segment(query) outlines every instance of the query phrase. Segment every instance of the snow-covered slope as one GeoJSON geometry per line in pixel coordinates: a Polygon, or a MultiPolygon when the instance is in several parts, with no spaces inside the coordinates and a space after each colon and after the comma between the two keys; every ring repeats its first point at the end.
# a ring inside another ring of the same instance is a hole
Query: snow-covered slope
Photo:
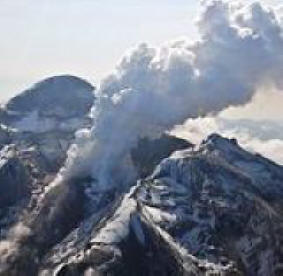
{"type": "Polygon", "coordinates": [[[252,154],[240,148],[235,140],[225,139],[216,134],[210,136],[197,148],[178,151],[158,165],[152,175],[140,181],[123,196],[117,194],[116,199],[109,202],[102,207],[94,209],[91,215],[86,217],[67,235],[45,253],[39,266],[39,275],[282,275],[282,236],[283,219],[282,215],[283,177],[283,168],[260,156],[252,154]]]}
{"type": "Polygon", "coordinates": [[[51,78],[37,85],[11,101],[1,110],[0,121],[0,276],[40,276],[136,275],[247,275],[272,276],[283,274],[283,167],[257,154],[253,154],[242,149],[235,139],[226,139],[216,134],[210,136],[198,146],[166,134],[154,140],[144,139],[140,140],[129,156],[140,180],[131,185],[113,185],[107,188],[97,184],[96,179],[86,175],[82,178],[72,179],[45,190],[63,164],[69,147],[73,140],[77,129],[89,127],[91,123],[88,113],[94,101],[92,86],[74,77],[64,76],[51,78]]]}
{"type": "Polygon", "coordinates": [[[13,98],[2,108],[0,116],[1,123],[8,126],[16,131],[37,133],[41,133],[54,130],[69,131],[74,131],[83,124],[86,123],[86,114],[89,112],[94,100],[94,94],[93,96],[94,87],[85,81],[73,76],[66,75],[64,76],[58,76],[49,78],[36,84],[31,88],[25,91],[13,98]]]}
{"type": "MultiPolygon", "coordinates": [[[[11,235],[9,229],[16,223],[22,220],[23,215],[27,212],[31,212],[37,205],[38,197],[44,191],[44,187],[54,178],[56,174],[63,164],[67,154],[67,150],[74,139],[76,130],[90,126],[91,120],[88,115],[91,107],[94,101],[93,87],[85,81],[75,77],[69,76],[60,76],[44,80],[33,87],[10,100],[0,111],[0,205],[0,239],[4,241],[11,235]]],[[[5,259],[2,250],[6,251],[7,242],[4,242],[5,247],[0,241],[0,248],[3,260],[5,259]]],[[[14,240],[14,230],[12,236],[8,238],[14,240]]]]}
{"type": "Polygon", "coordinates": [[[72,76],[58,76],[50,78],[38,83],[28,90],[11,99],[1,110],[0,117],[0,145],[15,144],[18,150],[27,155],[27,154],[40,155],[44,160],[41,164],[46,163],[47,167],[46,169],[56,171],[62,164],[65,158],[66,151],[74,137],[75,132],[79,129],[90,126],[91,120],[88,115],[94,102],[94,87],[83,80],[72,76]]]}
{"type": "Polygon", "coordinates": [[[283,226],[282,208],[283,188],[283,168],[260,156],[245,151],[238,146],[236,140],[229,140],[213,134],[195,151],[185,151],[177,152],[170,158],[163,161],[157,168],[152,176],[142,182],[140,191],[137,197],[153,221],[166,232],[181,246],[197,258],[219,265],[231,265],[236,267],[245,275],[280,275],[282,271],[281,243],[283,226]]]}

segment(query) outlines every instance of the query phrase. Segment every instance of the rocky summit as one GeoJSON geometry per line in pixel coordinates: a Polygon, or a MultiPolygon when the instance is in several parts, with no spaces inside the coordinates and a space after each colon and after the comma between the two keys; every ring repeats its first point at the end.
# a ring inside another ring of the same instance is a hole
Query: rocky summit
{"type": "Polygon", "coordinates": [[[70,76],[58,76],[41,82],[13,99],[1,109],[0,148],[0,276],[40,276],[145,275],[229,275],[270,276],[283,275],[283,167],[259,155],[246,151],[240,147],[235,139],[226,139],[217,134],[211,135],[198,146],[166,134],[154,139],[142,138],[130,154],[131,162],[137,173],[137,178],[130,186],[116,185],[102,188],[91,175],[68,180],[46,189],[64,163],[68,149],[74,140],[76,130],[91,127],[90,109],[95,102],[92,86],[83,80],[70,76]]]}
{"type": "Polygon", "coordinates": [[[44,188],[55,176],[58,171],[62,166],[66,158],[67,150],[74,139],[76,130],[92,125],[89,113],[94,101],[94,87],[83,80],[72,76],[59,76],[47,79],[39,83],[10,100],[6,105],[1,108],[0,117],[0,189],[1,193],[0,198],[0,221],[1,239],[5,239],[11,226],[18,221],[25,211],[29,212],[39,194],[43,192],[44,188]]]}
{"type": "Polygon", "coordinates": [[[283,168],[260,156],[252,154],[240,148],[236,141],[223,138],[217,134],[209,136],[198,148],[178,151],[161,161],[150,176],[141,180],[127,193],[105,209],[103,213],[94,214],[85,220],[44,256],[40,270],[41,275],[93,275],[282,275],[282,242],[283,219],[282,215],[283,177],[283,168]]]}

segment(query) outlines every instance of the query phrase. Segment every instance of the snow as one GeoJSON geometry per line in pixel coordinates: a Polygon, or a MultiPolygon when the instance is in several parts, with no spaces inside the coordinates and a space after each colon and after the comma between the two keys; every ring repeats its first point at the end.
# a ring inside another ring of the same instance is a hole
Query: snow
{"type": "Polygon", "coordinates": [[[14,123],[13,127],[19,130],[19,131],[34,132],[40,133],[50,131],[50,129],[54,129],[56,125],[56,121],[53,120],[48,118],[40,118],[37,110],[31,112],[20,120],[15,123],[14,123]]]}
{"type": "Polygon", "coordinates": [[[172,223],[176,222],[176,216],[175,214],[171,214],[168,212],[162,211],[161,209],[147,206],[144,206],[145,210],[150,214],[152,218],[155,223],[158,223],[166,221],[167,222],[172,223]]]}
{"type": "Polygon", "coordinates": [[[129,193],[125,195],[119,207],[107,224],[98,233],[91,241],[91,243],[100,243],[109,244],[118,243],[122,240],[128,236],[130,228],[131,215],[135,213],[137,207],[137,203],[131,196],[136,187],[133,187],[129,193]]]}
{"type": "Polygon", "coordinates": [[[10,158],[13,158],[15,153],[13,149],[13,146],[7,145],[3,147],[0,151],[0,168],[4,166],[10,158]]]}
{"type": "MultiPolygon", "coordinates": [[[[193,272],[190,274],[194,275],[198,275],[196,273],[195,266],[206,268],[207,270],[211,270],[211,275],[224,275],[222,272],[231,268],[231,263],[226,266],[221,265],[212,263],[205,260],[200,260],[195,257],[188,252],[186,248],[182,246],[175,240],[166,231],[156,224],[152,217],[152,213],[148,212],[148,207],[144,206],[146,207],[143,207],[143,214],[156,232],[158,232],[160,236],[164,239],[171,248],[171,249],[177,253],[182,260],[183,266],[188,273],[193,272]]],[[[210,275],[208,271],[207,275],[210,275]]]]}
{"type": "Polygon", "coordinates": [[[43,117],[39,115],[39,111],[38,110],[34,110],[26,115],[21,119],[20,120],[13,123],[12,126],[15,129],[22,132],[27,132],[42,133],[51,131],[55,130],[68,131],[74,131],[78,129],[82,126],[84,125],[84,119],[78,118],[72,118],[61,120],[54,116],[47,117],[43,117]]]}

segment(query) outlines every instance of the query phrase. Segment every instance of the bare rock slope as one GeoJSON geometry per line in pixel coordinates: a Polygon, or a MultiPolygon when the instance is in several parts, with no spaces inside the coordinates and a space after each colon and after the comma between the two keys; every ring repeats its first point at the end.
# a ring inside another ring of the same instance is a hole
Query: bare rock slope
{"type": "Polygon", "coordinates": [[[131,160],[140,178],[129,187],[121,186],[101,187],[90,175],[59,184],[43,194],[45,186],[49,184],[64,163],[67,151],[75,136],[75,130],[92,126],[88,114],[94,102],[93,87],[84,81],[70,76],[61,76],[45,80],[12,100],[0,111],[0,153],[0,275],[11,276],[39,276],[142,275],[227,275],[270,276],[283,275],[283,168],[262,156],[242,150],[235,139],[229,140],[216,134],[210,135],[200,146],[194,146],[188,142],[165,134],[156,140],[141,139],[131,153],[131,160]]]}
{"type": "Polygon", "coordinates": [[[45,256],[40,270],[43,276],[53,273],[60,275],[83,275],[89,271],[90,275],[282,275],[282,225],[283,168],[264,158],[245,151],[238,146],[236,140],[229,140],[215,134],[211,136],[196,150],[189,149],[176,152],[169,158],[163,160],[152,175],[140,181],[124,196],[100,220],[95,215],[85,221],[45,256]]]}
{"type": "Polygon", "coordinates": [[[90,126],[92,120],[87,116],[94,101],[94,87],[83,80],[72,76],[57,76],[42,81],[10,100],[6,105],[1,108],[0,117],[0,204],[1,208],[0,213],[0,228],[3,238],[5,237],[6,227],[17,220],[20,213],[29,206],[33,206],[35,198],[43,191],[44,187],[54,177],[65,161],[67,150],[74,139],[76,130],[90,126]]]}

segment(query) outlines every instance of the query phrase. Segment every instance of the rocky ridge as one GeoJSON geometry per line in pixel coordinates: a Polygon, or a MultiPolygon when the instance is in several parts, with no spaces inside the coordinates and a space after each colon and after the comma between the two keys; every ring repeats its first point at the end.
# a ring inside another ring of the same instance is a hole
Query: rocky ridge
{"type": "Polygon", "coordinates": [[[245,151],[237,143],[236,139],[227,139],[215,134],[208,137],[201,145],[195,146],[186,141],[165,134],[154,140],[142,138],[131,153],[131,159],[140,179],[130,187],[101,187],[91,176],[70,180],[54,187],[40,199],[45,186],[50,183],[64,162],[67,150],[74,138],[76,129],[91,127],[91,119],[88,114],[94,101],[93,86],[73,76],[61,76],[45,80],[13,99],[1,110],[0,119],[0,207],[0,248],[1,252],[0,275],[16,276],[83,275],[252,275],[266,276],[283,275],[282,237],[283,217],[283,168],[262,156],[245,151]]]}
{"type": "Polygon", "coordinates": [[[95,275],[282,275],[282,215],[283,171],[281,167],[262,157],[245,151],[238,146],[236,140],[225,139],[218,135],[211,135],[198,149],[177,151],[170,157],[162,161],[151,176],[139,181],[117,204],[106,218],[90,217],[45,256],[41,270],[41,275],[50,275],[55,272],[59,275],[83,275],[88,271],[95,275]]]}
{"type": "Polygon", "coordinates": [[[0,190],[1,194],[0,203],[1,209],[0,222],[2,235],[5,236],[5,226],[9,225],[15,221],[23,209],[33,205],[37,195],[41,193],[46,185],[52,180],[65,161],[67,150],[75,137],[75,132],[79,129],[90,126],[91,121],[89,113],[94,101],[94,87],[79,78],[71,76],[57,76],[42,81],[12,99],[4,106],[0,109],[0,190]]]}

